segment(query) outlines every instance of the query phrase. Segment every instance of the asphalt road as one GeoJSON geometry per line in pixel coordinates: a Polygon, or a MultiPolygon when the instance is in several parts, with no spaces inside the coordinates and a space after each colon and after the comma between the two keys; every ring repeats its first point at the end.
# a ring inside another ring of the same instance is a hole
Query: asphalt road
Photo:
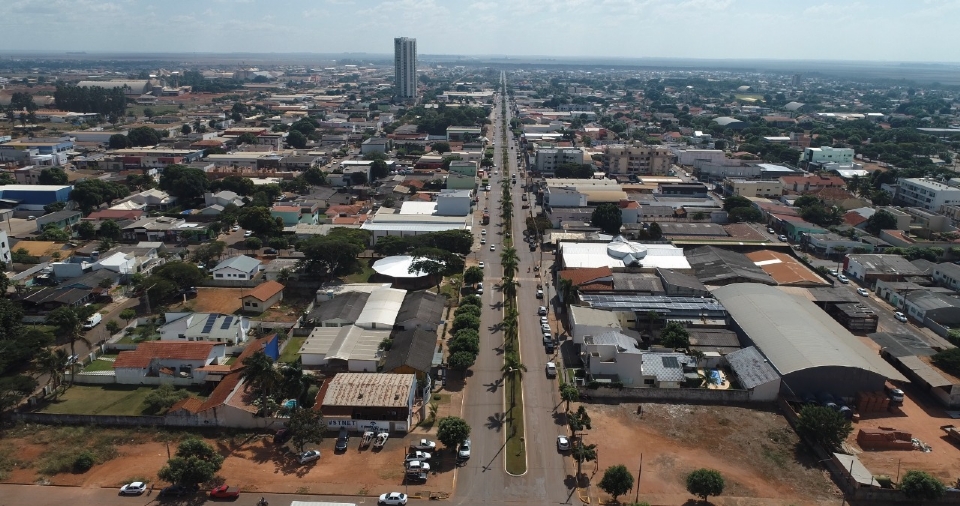
{"type": "MultiPolygon", "coordinates": [[[[485,305],[481,318],[481,351],[466,381],[463,417],[472,427],[472,458],[458,471],[454,503],[463,505],[477,503],[580,504],[575,491],[564,484],[567,474],[562,456],[556,452],[555,441],[557,434],[565,434],[562,417],[558,417],[556,410],[559,404],[556,380],[545,377],[545,363],[553,357],[545,355],[537,312],[540,301],[535,298],[537,280],[532,269],[541,252],[531,253],[523,241],[524,215],[520,210],[521,184],[512,187],[515,208],[512,233],[520,261],[518,278],[519,322],[521,360],[529,369],[523,376],[523,396],[527,461],[528,472],[522,476],[510,476],[505,472],[504,459],[506,429],[504,423],[508,400],[504,396],[501,368],[503,364],[502,350],[503,334],[497,326],[502,320],[502,295],[496,287],[502,275],[499,255],[503,246],[504,231],[499,217],[500,183],[505,174],[504,167],[498,167],[498,175],[490,178],[491,192],[481,199],[481,205],[489,207],[492,222],[487,227],[487,245],[479,245],[480,233],[477,229],[477,259],[485,263],[486,284],[482,298],[485,305]],[[489,250],[491,245],[496,245],[496,251],[489,250]]],[[[494,105],[493,124],[494,159],[500,164],[503,148],[509,152],[509,172],[516,172],[516,147],[511,137],[506,146],[501,145],[501,112],[499,98],[494,105]]]]}

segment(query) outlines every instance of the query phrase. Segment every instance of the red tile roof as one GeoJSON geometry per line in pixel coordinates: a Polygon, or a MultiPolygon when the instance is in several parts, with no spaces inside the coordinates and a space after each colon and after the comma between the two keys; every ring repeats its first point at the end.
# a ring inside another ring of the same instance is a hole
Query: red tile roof
{"type": "Polygon", "coordinates": [[[187,397],[174,404],[169,410],[170,413],[182,409],[191,413],[198,413],[203,405],[203,401],[194,397],[187,397]]]}
{"type": "Polygon", "coordinates": [[[261,301],[266,301],[284,289],[284,285],[276,281],[271,280],[260,284],[251,291],[245,294],[242,298],[253,297],[261,301]]]}
{"type": "Polygon", "coordinates": [[[113,364],[113,368],[143,368],[149,366],[153,359],[194,360],[204,360],[208,358],[214,346],[223,346],[223,343],[205,342],[183,342],[161,341],[142,342],[135,350],[121,352],[113,364]]]}
{"type": "Polygon", "coordinates": [[[600,278],[612,276],[612,271],[610,267],[606,266],[605,267],[587,268],[569,269],[561,270],[560,273],[561,278],[570,280],[574,286],[579,287],[588,283],[593,284],[608,285],[612,288],[612,280],[608,282],[590,283],[600,278]]]}
{"type": "MultiPolygon", "coordinates": [[[[225,376],[218,384],[211,393],[209,397],[203,402],[198,411],[205,411],[212,408],[218,407],[223,404],[240,382],[240,372],[234,372],[225,376]]],[[[238,359],[237,363],[241,362],[238,359]]]]}
{"type": "Polygon", "coordinates": [[[131,220],[139,219],[145,212],[141,210],[116,210],[108,209],[106,210],[96,211],[87,216],[84,220],[94,221],[108,219],[131,220]]]}
{"type": "Polygon", "coordinates": [[[850,211],[845,213],[843,217],[844,222],[854,227],[868,220],[869,219],[854,211],[850,211]]]}

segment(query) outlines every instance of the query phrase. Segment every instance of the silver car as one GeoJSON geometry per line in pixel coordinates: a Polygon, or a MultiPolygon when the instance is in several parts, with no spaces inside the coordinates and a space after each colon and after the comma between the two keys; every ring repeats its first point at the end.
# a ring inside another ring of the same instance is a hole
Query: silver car
{"type": "Polygon", "coordinates": [[[458,459],[462,460],[466,460],[470,458],[471,454],[471,441],[467,438],[460,446],[458,450],[458,459]]]}

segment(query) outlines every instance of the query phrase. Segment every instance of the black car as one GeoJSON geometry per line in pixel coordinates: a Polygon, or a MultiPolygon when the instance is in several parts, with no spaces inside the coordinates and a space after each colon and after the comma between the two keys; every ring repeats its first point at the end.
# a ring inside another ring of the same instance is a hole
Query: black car
{"type": "Polygon", "coordinates": [[[335,446],[335,451],[346,451],[349,444],[349,436],[348,431],[346,427],[341,427],[335,446]]]}
{"type": "Polygon", "coordinates": [[[292,433],[288,429],[284,428],[277,431],[273,439],[274,444],[278,444],[278,445],[286,443],[292,436],[292,433]]]}
{"type": "Polygon", "coordinates": [[[268,255],[275,255],[278,253],[276,249],[272,248],[266,248],[263,250],[263,254],[268,255]]]}

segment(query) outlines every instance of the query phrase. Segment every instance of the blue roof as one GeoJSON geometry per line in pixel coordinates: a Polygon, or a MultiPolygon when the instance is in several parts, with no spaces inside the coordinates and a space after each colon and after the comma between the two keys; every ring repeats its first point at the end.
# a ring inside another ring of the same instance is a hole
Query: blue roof
{"type": "Polygon", "coordinates": [[[231,267],[244,272],[248,272],[257,268],[261,263],[259,260],[245,255],[241,255],[221,261],[217,266],[212,269],[213,272],[224,268],[231,267]]]}

